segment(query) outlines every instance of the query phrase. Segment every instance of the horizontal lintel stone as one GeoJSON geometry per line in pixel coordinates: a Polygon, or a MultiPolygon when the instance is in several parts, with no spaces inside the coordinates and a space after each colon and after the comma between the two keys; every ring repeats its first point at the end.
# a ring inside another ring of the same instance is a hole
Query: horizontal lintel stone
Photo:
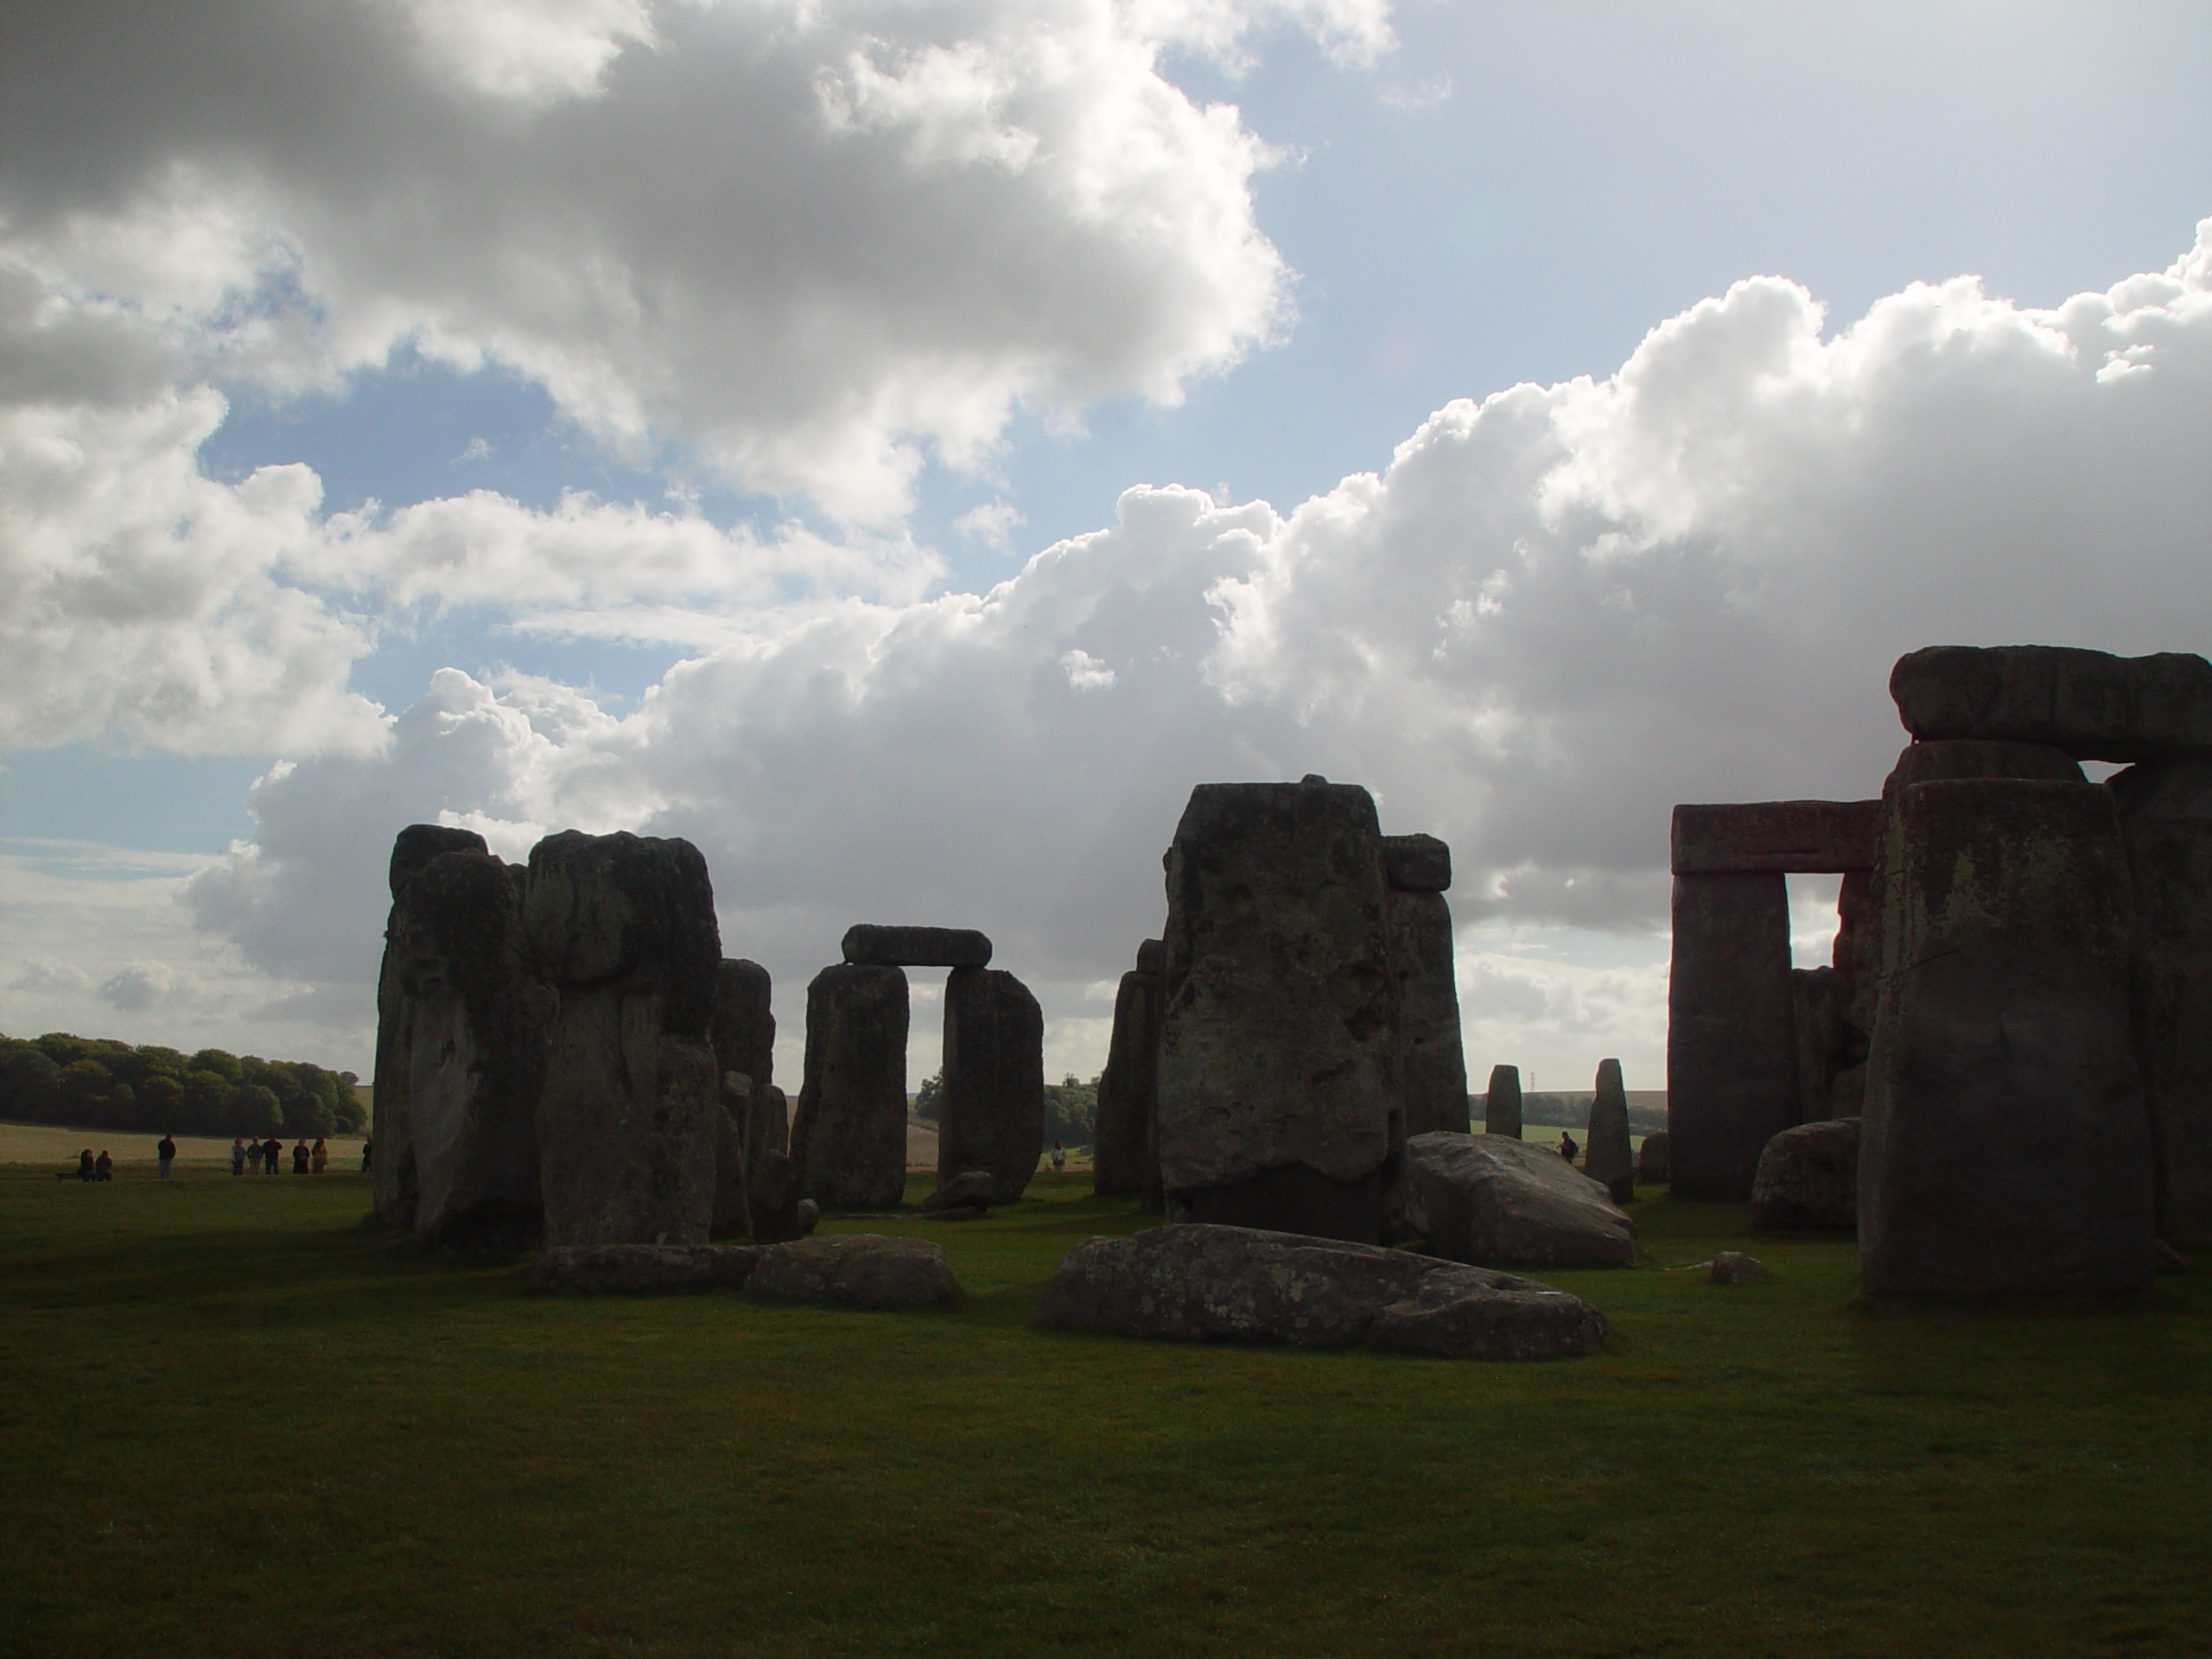
{"type": "Polygon", "coordinates": [[[1805,874],[1847,873],[1872,868],[1878,830],[1879,801],[1801,800],[1743,804],[1685,804],[1674,808],[1671,835],[1671,868],[1675,874],[1777,872],[1805,874]]]}
{"type": "Polygon", "coordinates": [[[990,939],[976,930],[928,926],[906,926],[861,924],[849,927],[842,942],[842,952],[846,963],[898,967],[983,967],[988,964],[994,950],[990,939]]]}

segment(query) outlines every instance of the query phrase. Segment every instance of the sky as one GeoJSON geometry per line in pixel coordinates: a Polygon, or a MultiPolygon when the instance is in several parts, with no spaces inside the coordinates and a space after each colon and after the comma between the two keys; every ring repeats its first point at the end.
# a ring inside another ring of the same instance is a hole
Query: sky
{"type": "MultiPolygon", "coordinates": [[[[562,828],[688,836],[709,858],[725,950],[774,974],[780,1083],[798,1084],[805,985],[854,920],[981,926],[1044,1005],[1052,1075],[1103,1065],[1115,981],[1165,917],[1159,858],[1195,783],[1322,774],[1371,788],[1385,829],[1447,839],[1469,1076],[1511,1062],[1539,1089],[1580,1088],[1613,1055],[1635,1089],[1664,1085],[1668,812],[1674,802],[1872,795],[1904,739],[1885,687],[1894,658],[1923,644],[2046,641],[2133,653],[2212,644],[2212,11],[2189,3],[1801,5],[1318,0],[214,0],[92,8],[0,3],[0,1031],[84,1033],[369,1069],[390,841],[410,821],[467,824],[511,860],[562,828]]],[[[1793,885],[1800,962],[1825,959],[1834,881],[1793,885]]],[[[912,1073],[935,1067],[942,976],[915,973],[912,1073]]]]}

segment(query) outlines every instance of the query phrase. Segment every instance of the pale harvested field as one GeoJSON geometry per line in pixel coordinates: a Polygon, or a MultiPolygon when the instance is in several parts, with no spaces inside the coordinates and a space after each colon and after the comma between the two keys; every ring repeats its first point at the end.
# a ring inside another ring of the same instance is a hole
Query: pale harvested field
{"type": "MultiPolygon", "coordinates": [[[[74,1166],[81,1149],[107,1150],[118,1164],[154,1166],[157,1161],[156,1146],[162,1136],[140,1131],[95,1130],[41,1125],[0,1123],[0,1164],[50,1164],[58,1168],[74,1166]]],[[[228,1164],[231,1141],[227,1137],[177,1137],[179,1161],[185,1164],[228,1164]]],[[[333,1166],[358,1170],[361,1136],[337,1136],[327,1139],[333,1166]]],[[[287,1136],[287,1153],[293,1141],[287,1136]]]]}

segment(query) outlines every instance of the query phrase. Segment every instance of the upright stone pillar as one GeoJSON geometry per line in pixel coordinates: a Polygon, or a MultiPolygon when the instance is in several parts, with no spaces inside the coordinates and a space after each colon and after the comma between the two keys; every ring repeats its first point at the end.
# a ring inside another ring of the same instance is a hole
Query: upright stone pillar
{"type": "Polygon", "coordinates": [[[543,839],[531,852],[523,915],[534,966],[559,991],[559,1008],[537,1115],[548,1246],[626,1243],[704,1244],[712,1221],[720,1127],[720,1075],[709,1039],[721,952],[710,884],[703,858],[689,842],[618,834],[597,837],[571,831],[543,839]]]}
{"type": "Polygon", "coordinates": [[[2149,1106],[2157,1165],[2158,1219],[2160,1234],[2173,1244],[2212,1244],[2212,762],[2190,760],[2139,765],[2107,781],[2119,807],[2135,899],[2134,976],[2138,1046],[2149,1106]]]}
{"type": "Polygon", "coordinates": [[[1470,1129],[1469,1102],[1456,978],[1454,934],[1445,892],[1451,880],[1449,848],[1434,836],[1383,836],[1392,966],[1398,987],[1400,1043],[1398,1058],[1408,1135],[1440,1130],[1465,1134],[1470,1129]]]}
{"type": "Polygon", "coordinates": [[[2154,1188],[2150,1131],[2129,1019],[2133,906],[2128,868],[2112,795],[2088,783],[1980,779],[1913,784],[1893,797],[1883,857],[1883,969],[1863,1127],[1858,1188],[1862,1285],[1870,1294],[1974,1294],[2141,1287],[2155,1270],[2154,1188]]]}
{"type": "Polygon", "coordinates": [[[710,1033],[717,1065],[726,1079],[722,1100],[738,1134],[723,1141],[724,1154],[743,1160],[743,1173],[725,1170],[718,1182],[716,1232],[733,1229],[736,1201],[728,1185],[734,1175],[744,1188],[748,1217],[766,1152],[787,1150],[785,1096],[773,1083],[773,1048],[776,1034],[771,975],[764,966],[747,959],[725,959],[719,964],[710,1033]],[[734,1074],[747,1079],[742,1091],[729,1088],[727,1079],[734,1074]]]}
{"type": "Polygon", "coordinates": [[[1509,1065],[1495,1065],[1490,1076],[1485,1097],[1484,1133],[1516,1139],[1522,1138],[1522,1096],[1518,1067],[1509,1065]]]}
{"type": "Polygon", "coordinates": [[[946,981],[943,1053],[943,1107],[939,1133],[940,1183],[970,1171],[986,1171],[995,1181],[991,1203],[1006,1205],[1018,1201],[1035,1172],[1042,1153],[1044,1117],[1043,1018],[1038,1001],[1016,976],[1003,970],[976,967],[953,968],[946,981]]]}
{"type": "Polygon", "coordinates": [[[905,1183],[906,1109],[906,1074],[909,1012],[907,981],[899,967],[846,963],[823,969],[808,988],[804,1077],[791,1135],[791,1158],[798,1171],[801,1193],[826,1209],[892,1207],[902,1201],[905,1183]]]}
{"type": "Polygon", "coordinates": [[[540,1154],[533,1119],[545,1074],[557,995],[527,969],[518,893],[507,865],[486,853],[464,850],[442,853],[420,868],[395,906],[393,945],[410,1010],[404,1096],[415,1194],[414,1231],[424,1243],[513,1249],[536,1240],[542,1223],[540,1154]]]}
{"type": "Polygon", "coordinates": [[[1864,873],[1874,865],[1881,807],[1879,801],[1810,801],[1678,805],[1670,832],[1675,889],[1668,1071],[1672,1189],[1682,1198],[1748,1202],[1760,1154],[1770,1136],[1800,1122],[1811,1093],[1833,1099],[1832,1075],[1839,1069],[1831,1032],[1807,1034],[1821,1044],[1814,1079],[1801,1079],[1799,994],[1793,988],[1786,873],[1864,873]]]}
{"type": "Polygon", "coordinates": [[[1616,1058],[1601,1060],[1596,1075],[1594,1096],[1587,1126],[1585,1171],[1588,1177],[1605,1185],[1614,1204],[1622,1205],[1633,1198],[1634,1164],[1624,1084],[1620,1063],[1616,1058]]]}
{"type": "Polygon", "coordinates": [[[1098,1195],[1143,1193],[1148,1173],[1157,1168],[1152,1141],[1157,1096],[1157,1068],[1161,992],[1160,976],[1141,969],[1122,975],[1117,990],[1109,1056],[1099,1081],[1093,1155],[1094,1192],[1098,1195]]]}
{"type": "Polygon", "coordinates": [[[372,1095],[371,1135],[376,1154],[372,1168],[372,1204],[378,1218],[388,1226],[413,1229],[418,1205],[417,1169],[410,1123],[409,1094],[414,1003],[406,968],[410,947],[403,936],[410,920],[401,906],[405,889],[425,866],[440,855],[455,850],[488,855],[486,843],[476,832],[442,825],[416,824],[403,829],[396,838],[388,868],[388,887],[393,899],[378,983],[378,1021],[372,1095]]]}
{"type": "Polygon", "coordinates": [[[1383,1230],[1387,1188],[1401,1172],[1404,1122],[1398,1071],[1397,998],[1390,963],[1387,895],[1375,807],[1365,789],[1314,779],[1294,785],[1203,785],[1194,790],[1166,857],[1169,910],[1167,987],[1160,1058],[1160,1154],[1168,1217],[1376,1242],[1383,1230]]]}
{"type": "Polygon", "coordinates": [[[1669,995],[1668,1086],[1671,1185],[1680,1198],[1747,1203],[1760,1154],[1771,1136],[1799,1121],[1788,902],[1783,874],[1759,872],[1676,875],[1674,885],[1672,960],[1669,995]]]}

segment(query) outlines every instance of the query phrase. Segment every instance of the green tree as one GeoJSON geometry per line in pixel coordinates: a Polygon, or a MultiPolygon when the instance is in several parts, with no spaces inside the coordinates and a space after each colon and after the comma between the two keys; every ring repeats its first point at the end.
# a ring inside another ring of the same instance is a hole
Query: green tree
{"type": "Polygon", "coordinates": [[[943,1074],[941,1069],[925,1078],[920,1085],[913,1103],[913,1114],[919,1121],[935,1122],[940,1120],[943,1105],[943,1074]]]}
{"type": "Polygon", "coordinates": [[[281,1131],[285,1128],[283,1112],[274,1093],[262,1084],[247,1084],[236,1089],[227,1117],[233,1134],[266,1134],[281,1131]]]}
{"type": "Polygon", "coordinates": [[[187,1112],[186,1090],[175,1076],[157,1071],[146,1078],[137,1090],[140,1126],[167,1130],[180,1127],[189,1132],[212,1133],[219,1131],[219,1119],[205,1122],[187,1112]]]}

